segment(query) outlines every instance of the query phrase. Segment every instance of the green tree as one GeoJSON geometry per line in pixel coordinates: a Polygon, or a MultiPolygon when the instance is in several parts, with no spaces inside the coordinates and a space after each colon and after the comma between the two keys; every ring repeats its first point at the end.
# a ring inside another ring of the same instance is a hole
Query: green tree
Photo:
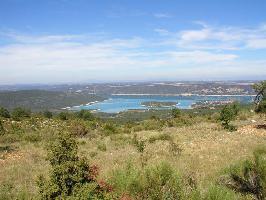
{"type": "Polygon", "coordinates": [[[6,118],[10,118],[10,114],[8,110],[2,107],[0,107],[0,117],[6,118]]]}
{"type": "Polygon", "coordinates": [[[230,124],[231,121],[235,119],[238,114],[239,110],[239,106],[236,104],[232,104],[234,105],[228,105],[224,106],[220,113],[220,115],[219,120],[220,120],[223,127],[228,130],[232,131],[236,129],[237,128],[230,124]]]}
{"type": "Polygon", "coordinates": [[[50,178],[47,180],[41,175],[38,180],[39,191],[41,198],[46,200],[51,199],[66,199],[72,196],[72,197],[76,195],[79,196],[81,195],[89,197],[94,191],[97,185],[90,175],[89,167],[88,162],[86,159],[78,157],[78,148],[76,140],[71,134],[67,133],[61,133],[55,141],[51,143],[48,147],[48,161],[50,162],[51,166],[50,178]],[[79,193],[82,191],[83,194],[79,193]]]}
{"type": "Polygon", "coordinates": [[[256,107],[255,111],[261,113],[266,113],[266,80],[264,81],[262,81],[253,85],[253,87],[254,89],[257,94],[254,101],[255,101],[256,107]]]}
{"type": "Polygon", "coordinates": [[[20,120],[22,118],[26,118],[31,116],[31,111],[28,109],[23,108],[19,107],[15,108],[12,112],[12,118],[15,120],[20,120]]]}

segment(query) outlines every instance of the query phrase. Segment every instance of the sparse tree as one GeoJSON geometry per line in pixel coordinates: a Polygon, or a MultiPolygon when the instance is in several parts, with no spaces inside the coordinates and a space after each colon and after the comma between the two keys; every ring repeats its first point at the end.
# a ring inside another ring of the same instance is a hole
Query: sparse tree
{"type": "Polygon", "coordinates": [[[234,105],[228,105],[224,106],[220,113],[220,115],[219,119],[221,122],[221,123],[225,130],[226,129],[230,131],[232,131],[236,130],[236,127],[230,124],[231,121],[235,119],[238,114],[239,110],[239,108],[237,104],[232,104],[234,105]]]}
{"type": "Polygon", "coordinates": [[[262,81],[253,85],[253,87],[257,94],[254,101],[255,101],[256,107],[255,111],[259,113],[266,113],[266,80],[264,81],[262,81]]]}
{"type": "Polygon", "coordinates": [[[2,107],[0,107],[0,117],[6,118],[10,118],[10,114],[8,110],[2,107]]]}

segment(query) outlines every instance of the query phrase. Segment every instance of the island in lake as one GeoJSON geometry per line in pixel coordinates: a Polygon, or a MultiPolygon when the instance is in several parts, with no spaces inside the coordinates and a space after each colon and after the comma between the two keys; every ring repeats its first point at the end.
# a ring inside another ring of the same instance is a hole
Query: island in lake
{"type": "Polygon", "coordinates": [[[141,105],[147,107],[173,107],[177,105],[179,103],[177,102],[165,102],[151,101],[147,101],[145,102],[141,102],[141,105]]]}

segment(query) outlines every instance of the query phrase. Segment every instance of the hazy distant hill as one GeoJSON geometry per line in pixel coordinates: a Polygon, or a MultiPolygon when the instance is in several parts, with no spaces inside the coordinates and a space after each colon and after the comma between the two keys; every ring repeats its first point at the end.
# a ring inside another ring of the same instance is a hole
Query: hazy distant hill
{"type": "Polygon", "coordinates": [[[19,91],[10,91],[0,92],[0,105],[9,109],[12,109],[19,106],[29,108],[34,111],[39,111],[47,109],[53,110],[57,110],[64,107],[71,106],[79,105],[98,100],[104,100],[104,98],[91,94],[79,92],[60,92],[54,91],[34,90],[23,90],[19,91]]]}

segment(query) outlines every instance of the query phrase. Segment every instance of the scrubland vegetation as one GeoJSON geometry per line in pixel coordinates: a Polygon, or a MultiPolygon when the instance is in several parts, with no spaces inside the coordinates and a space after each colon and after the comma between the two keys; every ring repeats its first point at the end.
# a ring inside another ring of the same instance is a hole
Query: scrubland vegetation
{"type": "MultiPolygon", "coordinates": [[[[215,111],[181,111],[176,109],[171,111],[162,111],[163,115],[154,115],[150,116],[145,112],[143,120],[135,120],[133,111],[122,114],[116,118],[99,118],[88,111],[53,113],[46,111],[39,113],[32,113],[28,110],[21,108],[17,108],[10,112],[4,108],[0,108],[0,199],[119,199],[123,200],[144,199],[159,200],[163,199],[220,200],[224,199],[249,200],[254,199],[263,200],[266,196],[266,142],[265,115],[263,111],[266,97],[262,96],[256,106],[230,105],[215,111]]],[[[257,89],[258,95],[261,90],[257,89]]]]}

